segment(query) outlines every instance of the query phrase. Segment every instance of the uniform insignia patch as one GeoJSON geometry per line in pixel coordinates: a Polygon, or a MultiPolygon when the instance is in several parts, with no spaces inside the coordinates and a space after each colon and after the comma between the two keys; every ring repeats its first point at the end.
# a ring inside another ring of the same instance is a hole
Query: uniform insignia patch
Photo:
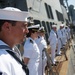
{"type": "Polygon", "coordinates": [[[30,42],[33,43],[33,42],[30,38],[30,42]]]}

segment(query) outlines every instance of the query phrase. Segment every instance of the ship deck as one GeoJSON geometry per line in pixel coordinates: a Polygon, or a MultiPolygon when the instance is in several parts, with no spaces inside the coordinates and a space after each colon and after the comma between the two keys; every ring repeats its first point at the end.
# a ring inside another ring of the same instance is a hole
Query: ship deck
{"type": "Polygon", "coordinates": [[[74,37],[72,41],[72,47],[71,47],[69,56],[68,65],[67,74],[65,75],[75,75],[75,34],[74,32],[74,37]]]}
{"type": "MultiPolygon", "coordinates": [[[[59,62],[55,68],[59,74],[60,75],[74,75],[75,73],[75,56],[74,52],[75,54],[74,49],[74,42],[75,40],[73,38],[70,43],[70,49],[68,46],[66,51],[66,55],[68,59],[67,61],[64,54],[60,55],[62,56],[57,56],[56,58],[59,62]]],[[[48,74],[47,74],[45,75],[50,75],[48,74]]],[[[58,75],[57,73],[56,75],[58,75]]],[[[52,74],[51,73],[51,75],[52,75],[52,74]]]]}
{"type": "Polygon", "coordinates": [[[60,61],[60,62],[57,67],[57,68],[59,75],[75,75],[75,35],[74,37],[71,41],[70,45],[71,47],[67,49],[66,53],[68,60],[65,59],[64,55],[60,56],[57,57],[57,60],[60,61]]]}

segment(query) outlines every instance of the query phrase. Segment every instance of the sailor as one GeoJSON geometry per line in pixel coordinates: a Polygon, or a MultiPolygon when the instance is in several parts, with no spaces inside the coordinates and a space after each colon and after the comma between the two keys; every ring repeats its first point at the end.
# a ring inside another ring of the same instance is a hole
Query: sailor
{"type": "Polygon", "coordinates": [[[23,66],[20,62],[22,61],[17,57],[19,60],[19,61],[14,57],[12,56],[15,55],[16,57],[14,50],[12,48],[16,45],[23,42],[23,40],[28,32],[27,23],[25,21],[26,16],[27,18],[28,12],[23,12],[20,10],[16,8],[12,7],[7,7],[3,9],[0,9],[0,75],[26,75],[26,71],[25,73],[23,67],[22,69],[23,66]]]}
{"type": "Polygon", "coordinates": [[[63,42],[62,38],[63,36],[61,30],[63,27],[62,23],[60,26],[60,27],[57,32],[58,38],[58,46],[57,50],[56,55],[59,56],[61,55],[61,51],[60,51],[62,47],[62,43],[63,45],[62,40],[63,42]]]}
{"type": "Polygon", "coordinates": [[[67,28],[68,32],[68,38],[70,41],[71,37],[71,31],[70,26],[69,24],[67,28]]]}
{"type": "Polygon", "coordinates": [[[62,30],[61,28],[62,40],[62,46],[65,45],[66,45],[67,41],[65,28],[64,26],[66,25],[62,24],[61,23],[62,30]]]}
{"type": "Polygon", "coordinates": [[[57,29],[56,25],[52,25],[52,29],[50,33],[50,35],[48,41],[50,42],[51,52],[51,59],[53,63],[54,65],[56,61],[55,57],[55,53],[58,42],[57,35],[56,33],[57,29]]]}
{"type": "Polygon", "coordinates": [[[65,27],[67,35],[67,39],[70,40],[71,37],[70,30],[69,26],[67,26],[65,27]]]}
{"type": "Polygon", "coordinates": [[[27,65],[29,69],[29,75],[38,75],[38,69],[40,56],[40,52],[38,47],[35,41],[35,40],[38,36],[38,30],[40,26],[38,25],[33,25],[28,28],[29,30],[29,32],[27,36],[28,37],[25,42],[24,47],[24,63],[27,64],[27,65]]]}
{"type": "Polygon", "coordinates": [[[40,59],[38,71],[38,75],[45,75],[45,69],[47,61],[47,59],[45,53],[44,48],[47,48],[47,44],[45,38],[44,40],[45,34],[45,30],[43,26],[42,25],[39,29],[38,34],[39,37],[35,40],[39,48],[40,52],[40,59]]]}

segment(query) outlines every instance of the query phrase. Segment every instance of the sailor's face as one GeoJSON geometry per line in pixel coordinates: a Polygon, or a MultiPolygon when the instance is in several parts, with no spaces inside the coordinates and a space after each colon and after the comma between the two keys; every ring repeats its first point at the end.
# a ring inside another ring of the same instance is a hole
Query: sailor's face
{"type": "Polygon", "coordinates": [[[38,36],[38,32],[37,31],[33,33],[34,38],[35,40],[38,36]]]}
{"type": "Polygon", "coordinates": [[[63,29],[63,26],[60,26],[60,29],[63,29]]]}
{"type": "Polygon", "coordinates": [[[23,42],[24,38],[26,38],[26,34],[29,32],[27,26],[29,25],[27,23],[23,22],[16,22],[16,25],[14,26],[12,26],[12,35],[16,43],[20,43],[23,42]]]}
{"type": "Polygon", "coordinates": [[[55,27],[53,27],[53,30],[56,31],[58,29],[55,27]]]}

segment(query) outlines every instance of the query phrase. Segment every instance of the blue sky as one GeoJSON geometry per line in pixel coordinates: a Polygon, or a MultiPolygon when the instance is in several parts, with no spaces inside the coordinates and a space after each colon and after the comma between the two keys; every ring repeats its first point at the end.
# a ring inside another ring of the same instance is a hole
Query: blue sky
{"type": "Polygon", "coordinates": [[[68,4],[71,5],[71,4],[75,6],[75,0],[68,0],[68,4]]]}

